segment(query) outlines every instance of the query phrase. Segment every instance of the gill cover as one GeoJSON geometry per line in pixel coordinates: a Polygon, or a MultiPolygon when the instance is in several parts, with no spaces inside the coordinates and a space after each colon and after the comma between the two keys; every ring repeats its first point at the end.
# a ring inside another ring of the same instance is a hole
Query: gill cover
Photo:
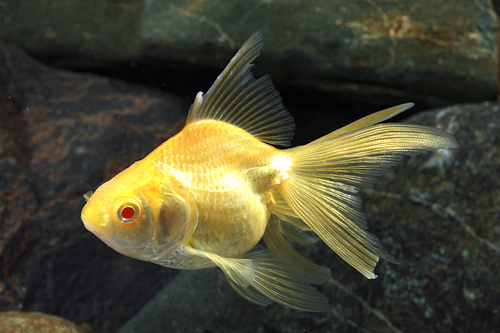
{"type": "Polygon", "coordinates": [[[198,211],[196,203],[188,186],[185,185],[178,175],[172,172],[160,186],[161,202],[158,208],[157,217],[155,227],[155,234],[154,245],[157,249],[157,251],[163,254],[173,251],[181,245],[186,244],[194,232],[196,228],[198,220],[198,211]]]}
{"type": "Polygon", "coordinates": [[[140,248],[147,247],[153,234],[153,229],[150,223],[153,217],[152,211],[145,197],[140,193],[137,195],[125,195],[116,197],[108,206],[108,214],[113,223],[108,223],[103,230],[107,238],[114,243],[123,247],[140,248]]]}
{"type": "Polygon", "coordinates": [[[133,178],[128,176],[135,175],[132,168],[127,172],[120,174],[100,187],[94,194],[86,194],[87,203],[83,209],[81,216],[86,228],[119,253],[138,259],[148,261],[156,261],[167,253],[175,251],[180,245],[186,244],[197,226],[198,216],[197,206],[188,186],[178,179],[178,174],[164,177],[162,182],[151,182],[145,179],[135,187],[131,188],[120,186],[120,181],[126,180],[130,183],[133,178]]]}

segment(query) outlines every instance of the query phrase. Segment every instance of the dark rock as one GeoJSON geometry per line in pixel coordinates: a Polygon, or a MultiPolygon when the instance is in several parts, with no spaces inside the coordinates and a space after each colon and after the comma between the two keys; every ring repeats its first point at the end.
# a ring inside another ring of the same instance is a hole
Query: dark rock
{"type": "Polygon", "coordinates": [[[161,267],[130,259],[116,253],[87,231],[80,220],[80,212],[85,202],[82,195],[89,190],[95,190],[98,185],[146,154],[182,127],[184,120],[182,110],[188,108],[179,98],[154,90],[86,74],[77,74],[50,68],[28,57],[24,52],[0,43],[0,268],[0,310],[20,309],[53,313],[78,323],[86,322],[96,329],[114,331],[143,306],[175,273],[161,267]]]}
{"type": "Polygon", "coordinates": [[[390,251],[400,260],[401,266],[395,266],[383,261],[378,282],[385,284],[377,300],[374,292],[367,300],[386,315],[395,326],[405,331],[466,332],[493,332],[500,324],[500,291],[497,287],[500,268],[500,177],[500,103],[484,103],[455,106],[411,118],[410,122],[440,127],[453,134],[461,147],[457,149],[410,159],[396,170],[392,170],[373,190],[367,192],[366,209],[370,220],[390,251]]]}
{"type": "MultiPolygon", "coordinates": [[[[380,278],[366,281],[323,244],[300,249],[317,263],[332,268],[333,278],[322,289],[332,301],[327,314],[296,312],[275,304],[260,308],[238,297],[217,270],[182,272],[171,284],[167,284],[177,272],[121,256],[110,249],[83,228],[79,215],[84,202],[82,195],[147,153],[182,127],[181,101],[170,95],[113,80],[55,70],[30,59],[23,53],[0,43],[0,310],[21,309],[54,313],[77,323],[89,323],[93,329],[114,331],[142,307],[166,283],[165,289],[122,329],[150,331],[157,326],[172,330],[241,331],[416,331],[452,332],[493,331],[499,326],[499,294],[496,274],[499,270],[499,151],[500,105],[492,103],[464,105],[420,115],[410,121],[444,128],[456,136],[461,148],[407,159],[363,195],[370,228],[402,263],[398,266],[382,261],[376,271],[380,278]]],[[[83,68],[116,61],[190,61],[200,65],[224,66],[238,45],[255,30],[262,30],[266,43],[260,69],[272,69],[273,77],[300,86],[317,86],[326,91],[343,92],[359,99],[418,96],[439,105],[442,101],[488,99],[497,94],[496,20],[487,1],[419,2],[418,6],[408,7],[405,2],[355,1],[337,8],[334,1],[306,8],[301,2],[216,3],[199,1],[183,9],[173,3],[130,1],[116,2],[93,1],[90,7],[78,5],[73,15],[66,15],[59,3],[12,1],[0,3],[5,15],[0,16],[0,34],[47,58],[68,65],[71,58],[83,68]]],[[[322,117],[324,124],[312,123],[305,131],[317,135],[319,125],[332,126],[322,117]]],[[[201,88],[206,90],[217,73],[201,88]]],[[[311,110],[304,108],[303,114],[310,118],[311,110]]]]}
{"type": "Polygon", "coordinates": [[[82,68],[109,67],[118,63],[126,64],[130,72],[129,64],[151,64],[153,72],[160,63],[178,68],[179,62],[190,63],[190,70],[197,65],[220,68],[225,66],[228,59],[251,33],[261,30],[265,38],[264,56],[259,60],[260,70],[270,73],[275,81],[295,86],[319,89],[357,100],[398,101],[424,102],[428,105],[440,105],[451,102],[469,102],[495,99],[498,94],[498,58],[497,17],[489,0],[422,0],[415,6],[415,1],[367,0],[344,1],[340,0],[286,1],[194,1],[190,2],[165,0],[149,1],[130,0],[124,1],[93,1],[37,2],[26,0],[2,1],[2,15],[0,19],[0,38],[22,47],[59,65],[82,68]]]}
{"type": "Polygon", "coordinates": [[[495,10],[497,15],[497,17],[500,12],[500,0],[492,0],[493,7],[495,10]]]}
{"type": "Polygon", "coordinates": [[[217,269],[205,269],[207,270],[185,271],[180,272],[172,282],[165,287],[135,316],[120,329],[119,333],[156,332],[237,332],[243,329],[255,332],[263,331],[264,325],[258,320],[265,308],[250,303],[239,296],[229,285],[222,272],[217,269]]]}
{"type": "Polygon", "coordinates": [[[48,332],[59,333],[82,333],[86,331],[82,328],[80,328],[73,323],[57,316],[36,312],[29,313],[16,311],[10,311],[6,312],[0,312],[0,331],[4,333],[15,333],[19,332],[26,333],[48,332]]]}
{"type": "Polygon", "coordinates": [[[484,103],[457,106],[425,113],[411,118],[408,122],[440,127],[455,135],[460,145],[459,149],[426,154],[404,160],[400,166],[394,168],[371,189],[364,191],[363,196],[370,231],[380,237],[386,249],[400,261],[401,266],[381,261],[376,269],[378,280],[367,280],[344,262],[322,243],[301,250],[314,262],[332,268],[332,278],[322,289],[330,299],[329,313],[318,314],[295,311],[276,304],[265,307],[257,307],[253,304],[235,299],[236,293],[232,292],[221,272],[211,270],[182,272],[167,286],[135,317],[124,326],[121,332],[156,332],[155,328],[167,331],[230,332],[296,332],[300,331],[337,332],[365,331],[376,332],[493,332],[500,326],[500,291],[497,287],[500,268],[500,173],[500,103],[484,103]]]}

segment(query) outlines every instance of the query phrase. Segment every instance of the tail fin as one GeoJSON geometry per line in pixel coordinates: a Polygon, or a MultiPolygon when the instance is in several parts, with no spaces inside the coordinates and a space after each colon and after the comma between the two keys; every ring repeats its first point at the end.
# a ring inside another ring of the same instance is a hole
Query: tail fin
{"type": "Polygon", "coordinates": [[[405,124],[375,124],[409,108],[412,104],[406,104],[370,115],[313,142],[307,145],[286,150],[293,160],[292,170],[289,177],[278,188],[280,194],[296,215],[301,219],[333,250],[342,258],[367,278],[377,278],[373,271],[380,257],[392,262],[398,261],[383,249],[378,238],[367,232],[366,216],[361,212],[361,201],[357,194],[360,188],[372,185],[377,177],[385,173],[389,167],[398,163],[404,155],[413,155],[442,148],[457,148],[457,142],[451,135],[437,128],[405,124]]]}

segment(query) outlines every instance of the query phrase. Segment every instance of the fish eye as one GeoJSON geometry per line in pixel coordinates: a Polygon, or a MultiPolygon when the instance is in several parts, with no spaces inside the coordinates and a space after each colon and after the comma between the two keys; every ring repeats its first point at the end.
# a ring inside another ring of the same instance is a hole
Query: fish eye
{"type": "Polygon", "coordinates": [[[117,214],[119,221],[126,224],[136,222],[140,216],[141,212],[139,205],[138,205],[134,202],[123,202],[119,207],[117,214]]]}

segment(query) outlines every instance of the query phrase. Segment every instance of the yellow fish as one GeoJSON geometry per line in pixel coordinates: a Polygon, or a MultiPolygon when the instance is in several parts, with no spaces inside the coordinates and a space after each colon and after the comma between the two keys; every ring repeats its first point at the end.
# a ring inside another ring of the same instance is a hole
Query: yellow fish
{"type": "Polygon", "coordinates": [[[183,130],[165,142],[142,160],[135,163],[98,188],[94,193],[85,194],[87,201],[81,215],[85,227],[118,252],[131,257],[178,269],[220,268],[233,288],[247,300],[262,305],[277,302],[294,309],[309,311],[327,311],[329,300],[310,284],[323,284],[330,278],[330,269],[313,264],[295,251],[286,239],[309,244],[317,239],[306,232],[313,232],[343,259],[367,278],[375,278],[374,269],[380,257],[392,262],[397,262],[395,258],[383,250],[378,238],[368,232],[365,216],[360,210],[359,188],[370,185],[391,166],[397,164],[404,155],[413,155],[426,151],[459,146],[451,135],[437,128],[405,124],[376,124],[410,108],[413,104],[404,104],[374,113],[303,146],[280,150],[270,145],[289,146],[295,130],[294,120],[283,105],[268,75],[255,80],[250,70],[263,45],[260,33],[255,33],[248,39],[219,76],[206,94],[198,93],[191,107],[183,130]],[[262,238],[266,246],[257,245],[262,238]]]}

